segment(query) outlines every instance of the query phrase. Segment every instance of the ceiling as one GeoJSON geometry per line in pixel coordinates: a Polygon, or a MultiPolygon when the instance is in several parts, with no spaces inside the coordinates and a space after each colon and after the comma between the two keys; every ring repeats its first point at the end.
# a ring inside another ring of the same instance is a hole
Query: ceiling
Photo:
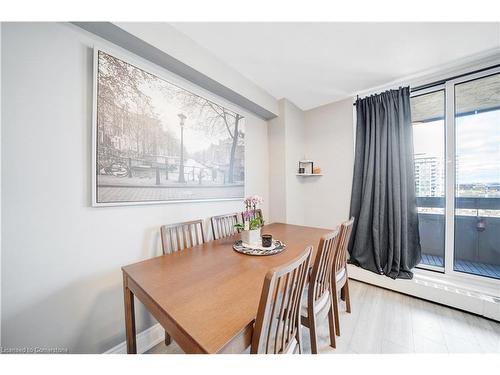
{"type": "Polygon", "coordinates": [[[176,28],[278,99],[286,97],[304,110],[346,98],[356,93],[420,72],[438,67],[478,53],[500,48],[500,23],[468,23],[170,23],[176,28]]]}

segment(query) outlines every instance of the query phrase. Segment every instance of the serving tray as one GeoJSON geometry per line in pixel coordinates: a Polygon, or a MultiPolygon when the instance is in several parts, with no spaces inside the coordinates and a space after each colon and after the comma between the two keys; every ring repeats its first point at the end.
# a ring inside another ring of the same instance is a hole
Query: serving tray
{"type": "Polygon", "coordinates": [[[233,245],[233,249],[238,252],[244,254],[249,255],[260,256],[264,256],[277,254],[281,252],[285,249],[285,244],[278,240],[273,240],[271,246],[267,248],[257,245],[253,245],[247,244],[242,242],[242,240],[237,240],[233,245]]]}

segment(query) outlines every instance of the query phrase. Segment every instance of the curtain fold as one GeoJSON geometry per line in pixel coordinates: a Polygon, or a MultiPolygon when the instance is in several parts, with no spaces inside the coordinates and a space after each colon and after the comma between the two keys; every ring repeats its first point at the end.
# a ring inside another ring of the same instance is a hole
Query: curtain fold
{"type": "Polygon", "coordinates": [[[410,105],[410,87],[406,87],[357,100],[356,105],[357,119],[355,157],[350,213],[355,219],[349,251],[351,262],[371,271],[394,278],[412,279],[413,274],[411,269],[421,261],[421,253],[415,190],[414,173],[413,144],[410,105]]]}

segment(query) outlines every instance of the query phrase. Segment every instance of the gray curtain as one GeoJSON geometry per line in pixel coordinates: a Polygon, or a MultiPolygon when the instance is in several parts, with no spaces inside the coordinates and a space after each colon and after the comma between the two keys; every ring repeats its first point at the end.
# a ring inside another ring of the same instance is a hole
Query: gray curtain
{"type": "Polygon", "coordinates": [[[410,106],[410,89],[406,87],[361,99],[356,101],[357,123],[354,172],[350,212],[355,218],[352,237],[349,250],[351,262],[371,271],[394,278],[412,279],[411,269],[420,262],[421,254],[415,191],[414,174],[413,147],[410,106]]]}

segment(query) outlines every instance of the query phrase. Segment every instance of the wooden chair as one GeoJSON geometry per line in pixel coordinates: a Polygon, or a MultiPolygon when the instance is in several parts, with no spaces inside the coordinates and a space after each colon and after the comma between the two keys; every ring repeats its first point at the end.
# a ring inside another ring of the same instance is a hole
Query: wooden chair
{"type": "Polygon", "coordinates": [[[349,314],[351,310],[347,269],[347,258],[348,246],[352,230],[354,219],[352,216],[349,220],[341,224],[340,229],[340,236],[339,241],[334,259],[334,274],[332,278],[333,303],[335,319],[335,329],[337,336],[340,336],[339,308],[338,303],[338,291],[341,291],[341,299],[346,301],[346,310],[349,314]]]}
{"type": "Polygon", "coordinates": [[[164,225],[160,228],[163,253],[168,254],[204,243],[205,242],[205,236],[203,226],[203,220],[194,220],[196,221],[191,221],[174,224],[164,225]]]}
{"type": "Polygon", "coordinates": [[[336,346],[335,335],[333,303],[332,294],[332,284],[331,280],[333,271],[333,263],[339,240],[339,230],[335,231],[324,236],[320,240],[318,250],[312,270],[310,275],[309,284],[306,290],[307,294],[307,305],[303,306],[302,311],[301,321],[303,325],[309,328],[310,332],[311,351],[313,355],[318,353],[317,344],[317,319],[319,315],[326,311],[328,312],[330,344],[334,349],[336,346]]]}
{"type": "Polygon", "coordinates": [[[223,215],[215,216],[211,218],[211,222],[213,239],[216,240],[230,236],[240,232],[233,226],[238,223],[238,219],[239,213],[233,213],[231,214],[227,214],[223,215]]]}
{"type": "MultiPolygon", "coordinates": [[[[196,221],[191,221],[161,226],[160,230],[161,236],[163,254],[168,254],[201,244],[205,242],[205,237],[203,225],[203,220],[194,220],[196,221]]],[[[171,338],[168,332],[165,330],[165,344],[168,346],[171,342],[171,338]]]]}
{"type": "Polygon", "coordinates": [[[312,247],[308,246],[301,255],[287,264],[270,270],[265,277],[256,319],[252,339],[251,354],[265,353],[286,354],[298,352],[302,354],[301,329],[299,320],[302,296],[306,282],[311,258],[312,247]]]}

